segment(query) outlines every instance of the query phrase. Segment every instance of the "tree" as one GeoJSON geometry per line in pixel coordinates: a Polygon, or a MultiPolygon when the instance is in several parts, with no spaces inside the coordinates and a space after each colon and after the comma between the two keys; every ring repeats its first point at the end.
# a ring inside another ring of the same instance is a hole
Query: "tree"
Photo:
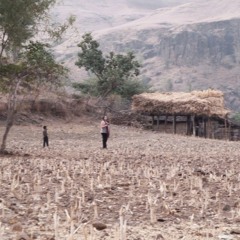
{"type": "Polygon", "coordinates": [[[125,91],[132,87],[131,91],[128,91],[131,95],[138,93],[139,89],[144,87],[134,79],[139,75],[139,71],[140,65],[136,59],[135,61],[135,55],[131,52],[124,55],[122,54],[115,54],[114,52],[110,52],[108,55],[104,56],[102,52],[99,48],[99,43],[93,39],[92,34],[88,33],[82,36],[83,40],[77,46],[81,48],[81,52],[78,53],[78,60],[76,64],[79,68],[83,68],[95,76],[97,80],[95,85],[91,83],[90,84],[86,83],[74,84],[74,88],[81,89],[85,92],[98,92],[101,96],[105,97],[113,93],[118,94],[122,96],[126,95],[127,91],[125,91]],[[97,91],[93,90],[92,87],[95,87],[97,91]]]}
{"type": "Polygon", "coordinates": [[[37,42],[30,41],[39,31],[39,23],[44,20],[47,15],[48,11],[56,2],[56,0],[14,0],[8,1],[4,0],[0,0],[0,91],[8,96],[8,105],[6,126],[1,145],[0,152],[4,152],[6,147],[7,137],[10,130],[14,123],[15,117],[21,105],[21,98],[28,96],[41,85],[59,85],[61,81],[61,77],[66,73],[66,69],[60,65],[56,63],[53,56],[49,50],[48,45],[37,42]]]}
{"type": "Polygon", "coordinates": [[[30,42],[30,44],[26,47],[22,53],[20,58],[17,63],[9,63],[1,65],[0,78],[1,82],[0,86],[1,90],[7,94],[8,98],[8,106],[6,126],[5,131],[3,135],[2,143],[0,148],[0,152],[4,152],[6,148],[7,137],[10,130],[14,123],[15,117],[18,111],[20,110],[22,101],[21,100],[25,97],[30,95],[37,91],[43,86],[60,86],[62,76],[66,75],[67,71],[64,67],[56,63],[53,56],[47,48],[47,45],[37,42],[30,42]]]}
{"type": "Polygon", "coordinates": [[[23,43],[35,35],[38,30],[38,25],[41,20],[46,16],[47,12],[56,2],[56,0],[37,0],[39,1],[31,0],[14,0],[8,1],[4,0],[0,0],[0,47],[0,65],[4,51],[8,51],[12,56],[10,57],[16,56],[18,52],[21,48],[23,43]]]}

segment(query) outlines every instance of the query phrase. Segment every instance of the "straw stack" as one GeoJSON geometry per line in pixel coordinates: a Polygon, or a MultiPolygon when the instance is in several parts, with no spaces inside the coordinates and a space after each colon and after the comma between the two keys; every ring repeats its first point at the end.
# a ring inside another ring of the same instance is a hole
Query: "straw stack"
{"type": "Polygon", "coordinates": [[[229,112],[224,106],[224,101],[223,92],[216,90],[212,90],[208,90],[200,91],[195,91],[188,93],[183,92],[163,93],[145,93],[138,95],[133,96],[132,110],[136,112],[145,114],[154,115],[168,114],[173,115],[194,115],[201,116],[216,117],[225,118],[229,112]]]}

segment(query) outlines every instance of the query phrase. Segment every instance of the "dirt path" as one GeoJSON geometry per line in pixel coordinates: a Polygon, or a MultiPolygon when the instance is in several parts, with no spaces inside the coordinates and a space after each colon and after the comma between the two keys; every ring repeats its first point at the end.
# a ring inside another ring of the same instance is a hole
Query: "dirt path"
{"type": "Polygon", "coordinates": [[[10,135],[8,147],[19,155],[0,157],[0,240],[20,239],[23,230],[31,239],[51,240],[66,239],[95,239],[104,240],[117,239],[141,240],[210,239],[240,239],[239,234],[234,234],[233,230],[237,230],[240,220],[240,186],[239,151],[240,143],[236,142],[217,141],[155,133],[125,127],[111,126],[111,135],[108,145],[108,150],[102,150],[98,124],[94,123],[84,124],[58,124],[52,123],[48,125],[50,140],[50,149],[42,149],[42,128],[35,126],[18,126],[14,128],[10,135]],[[106,225],[106,229],[100,231],[95,229],[92,223],[100,223],[106,225]]]}

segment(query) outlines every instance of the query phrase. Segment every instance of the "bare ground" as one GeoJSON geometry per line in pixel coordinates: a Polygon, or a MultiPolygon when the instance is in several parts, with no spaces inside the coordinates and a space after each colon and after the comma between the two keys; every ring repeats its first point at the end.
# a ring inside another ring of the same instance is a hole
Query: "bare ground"
{"type": "Polygon", "coordinates": [[[94,122],[74,124],[56,123],[52,121],[48,125],[50,140],[50,148],[42,149],[42,126],[15,126],[10,133],[8,148],[16,154],[0,157],[0,240],[16,239],[65,240],[105,240],[162,240],[189,239],[193,240],[202,239],[240,239],[240,198],[239,142],[232,142],[202,139],[145,131],[127,127],[112,126],[107,150],[102,150],[98,124],[94,122]],[[96,230],[102,225],[105,230],[96,230]]]}

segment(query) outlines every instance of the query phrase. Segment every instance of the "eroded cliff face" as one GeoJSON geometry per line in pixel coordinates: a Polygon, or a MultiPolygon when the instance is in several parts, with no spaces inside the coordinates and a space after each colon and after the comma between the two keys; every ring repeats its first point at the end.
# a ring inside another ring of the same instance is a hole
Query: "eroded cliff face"
{"type": "Polygon", "coordinates": [[[180,65],[195,66],[205,62],[217,66],[232,67],[239,62],[240,40],[240,19],[238,20],[232,20],[209,23],[202,23],[185,27],[176,33],[166,35],[162,34],[161,39],[159,39],[159,50],[158,54],[165,62],[169,61],[174,65],[180,65]]]}
{"type": "Polygon", "coordinates": [[[240,33],[240,19],[228,20],[213,22],[200,23],[176,26],[166,24],[161,26],[147,29],[136,30],[116,31],[100,37],[104,50],[112,48],[120,52],[125,52],[131,50],[137,54],[143,65],[142,78],[153,86],[154,89],[162,91],[190,91],[194,89],[199,89],[214,88],[224,91],[226,100],[227,106],[235,110],[240,111],[240,33]]]}

